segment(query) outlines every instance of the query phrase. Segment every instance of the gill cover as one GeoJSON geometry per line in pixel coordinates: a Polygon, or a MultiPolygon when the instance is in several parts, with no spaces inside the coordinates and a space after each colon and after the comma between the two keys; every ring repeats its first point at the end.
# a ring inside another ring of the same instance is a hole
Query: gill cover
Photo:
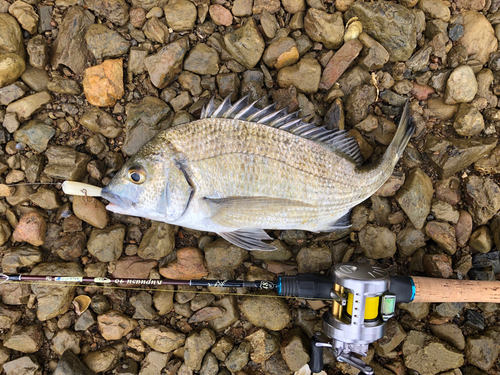
{"type": "Polygon", "coordinates": [[[161,212],[165,212],[167,221],[172,222],[178,219],[184,213],[188,206],[194,190],[189,180],[189,177],[184,167],[179,163],[173,161],[168,165],[168,169],[166,172],[167,179],[166,184],[160,204],[159,211],[161,212]]]}

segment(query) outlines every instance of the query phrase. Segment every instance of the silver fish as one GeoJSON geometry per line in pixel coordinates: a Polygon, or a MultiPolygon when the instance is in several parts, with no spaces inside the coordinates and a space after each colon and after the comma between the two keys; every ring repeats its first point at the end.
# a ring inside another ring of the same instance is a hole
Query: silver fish
{"type": "Polygon", "coordinates": [[[397,132],[381,159],[375,164],[362,166],[363,159],[357,142],[343,130],[332,131],[303,122],[296,113],[288,114],[284,110],[276,111],[274,105],[259,110],[244,97],[231,106],[229,96],[217,108],[212,100],[202,112],[200,120],[176,126],[161,132],[132,156],[102,192],[102,196],[111,202],[107,207],[110,211],[122,214],[137,216],[203,231],[215,232],[233,244],[248,250],[275,250],[265,240],[272,240],[263,229],[300,229],[314,232],[333,231],[350,227],[350,210],[375,193],[391,175],[414,130],[406,103],[397,132]]]}

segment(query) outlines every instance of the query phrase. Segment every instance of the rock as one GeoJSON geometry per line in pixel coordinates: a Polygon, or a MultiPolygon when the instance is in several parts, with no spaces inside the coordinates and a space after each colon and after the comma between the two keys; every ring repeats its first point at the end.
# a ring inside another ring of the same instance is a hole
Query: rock
{"type": "Polygon", "coordinates": [[[404,185],[396,194],[396,199],[401,208],[403,209],[416,229],[422,229],[426,219],[430,211],[431,203],[433,192],[432,183],[429,177],[419,168],[414,168],[409,173],[404,185]]]}
{"type": "Polygon", "coordinates": [[[244,339],[249,341],[252,347],[251,355],[250,356],[251,360],[257,363],[263,363],[266,361],[275,353],[280,349],[280,343],[279,336],[275,334],[269,334],[265,329],[259,329],[244,339]]]}
{"type": "Polygon", "coordinates": [[[122,129],[120,124],[108,113],[96,107],[91,107],[79,120],[80,124],[81,124],[93,132],[101,134],[108,138],[112,139],[118,137],[122,133],[122,129]]]}
{"type": "Polygon", "coordinates": [[[313,59],[302,59],[297,64],[283,68],[278,73],[277,81],[280,87],[286,88],[290,86],[296,87],[298,91],[308,94],[317,93],[321,76],[321,67],[317,61],[313,59]],[[311,78],[307,80],[303,80],[304,75],[311,78]]]}
{"type": "Polygon", "coordinates": [[[428,277],[449,278],[453,275],[453,271],[450,257],[444,254],[426,254],[423,258],[423,267],[425,272],[428,277]]]}
{"type": "Polygon", "coordinates": [[[22,216],[12,236],[12,240],[16,242],[27,242],[35,246],[41,246],[45,240],[45,236],[47,225],[43,216],[36,211],[32,211],[27,213],[22,216]]]}
{"type": "MultiPolygon", "coordinates": [[[[0,88],[0,104],[6,106],[12,102],[22,97],[28,89],[27,87],[20,82],[17,82],[2,88],[0,88]]],[[[5,124],[5,118],[4,121],[4,127],[6,127],[5,124]]]]}
{"type": "Polygon", "coordinates": [[[465,303],[460,303],[452,302],[450,303],[442,303],[436,306],[435,310],[438,316],[451,318],[456,316],[461,313],[465,305],[465,303]]]}
{"type": "Polygon", "coordinates": [[[115,224],[115,225],[102,229],[93,229],[88,241],[87,247],[90,254],[94,256],[102,262],[114,262],[118,260],[123,251],[123,242],[125,235],[125,227],[121,224],[115,224]]]}
{"type": "Polygon", "coordinates": [[[23,356],[8,362],[2,365],[6,375],[38,375],[42,373],[42,369],[34,356],[23,356]]]}
{"type": "Polygon", "coordinates": [[[452,104],[470,102],[474,99],[478,89],[476,78],[471,67],[467,65],[463,65],[454,69],[447,80],[445,96],[444,97],[446,104],[452,104]]]}
{"type": "Polygon", "coordinates": [[[219,70],[219,58],[218,54],[216,50],[206,45],[207,44],[200,43],[195,46],[190,52],[184,63],[184,69],[192,72],[197,74],[204,75],[208,74],[213,75],[217,74],[219,70]]]}
{"type": "Polygon", "coordinates": [[[24,125],[14,133],[14,138],[17,142],[21,142],[27,144],[31,148],[36,151],[40,153],[46,151],[49,140],[55,135],[55,130],[51,126],[47,125],[40,120],[36,119],[31,121],[24,125]]]}
{"type": "Polygon", "coordinates": [[[449,203],[439,200],[433,200],[432,205],[431,212],[436,219],[450,222],[452,224],[456,224],[459,219],[459,212],[452,207],[449,203]]]}
{"type": "Polygon", "coordinates": [[[359,240],[360,246],[367,257],[374,259],[380,259],[392,257],[396,251],[396,235],[387,228],[383,227],[380,227],[370,224],[364,227],[359,233],[359,240]]]}
{"type": "Polygon", "coordinates": [[[206,307],[199,310],[189,318],[188,323],[197,323],[209,321],[219,318],[223,315],[225,311],[222,308],[218,307],[206,307]]]}
{"type": "Polygon", "coordinates": [[[133,330],[138,326],[138,322],[134,319],[130,318],[123,314],[118,311],[110,310],[105,313],[97,317],[98,324],[99,330],[101,334],[105,340],[119,340],[133,330]]]}
{"type": "Polygon", "coordinates": [[[321,271],[329,269],[332,265],[332,254],[330,249],[324,245],[320,247],[305,247],[300,250],[296,258],[297,263],[298,267],[300,273],[318,273],[321,271]]]}
{"type": "Polygon", "coordinates": [[[26,53],[24,48],[23,37],[21,29],[18,23],[15,18],[8,14],[4,13],[0,13],[0,53],[2,54],[13,53],[20,56],[24,60],[26,53]]]}
{"type": "Polygon", "coordinates": [[[103,1],[99,0],[84,0],[89,9],[93,11],[99,15],[120,26],[124,26],[128,22],[129,18],[129,8],[125,0],[107,0],[103,1]]]}
{"type": "Polygon", "coordinates": [[[124,257],[117,261],[115,270],[113,273],[113,277],[118,278],[130,278],[145,279],[149,279],[149,275],[152,269],[157,266],[157,261],[153,260],[144,260],[137,256],[130,256],[128,257],[124,257]]]}
{"type": "Polygon", "coordinates": [[[139,375],[153,375],[161,373],[162,369],[166,367],[169,360],[171,356],[170,352],[169,354],[160,353],[156,351],[152,351],[147,354],[141,367],[139,375]]]}
{"type": "Polygon", "coordinates": [[[52,67],[56,69],[61,65],[67,66],[76,74],[83,75],[84,71],[90,60],[91,55],[87,48],[85,40],[85,32],[89,26],[94,23],[94,16],[89,12],[80,6],[71,6],[65,16],[62,23],[59,27],[57,36],[51,48],[50,54],[52,67]]]}
{"type": "Polygon", "coordinates": [[[174,294],[174,290],[173,286],[166,285],[164,286],[157,287],[157,291],[155,293],[153,297],[153,302],[155,307],[158,311],[158,315],[165,315],[173,309],[174,305],[173,298],[174,294]]]}
{"type": "Polygon", "coordinates": [[[271,43],[266,49],[262,58],[264,62],[268,67],[273,68],[279,70],[284,67],[295,64],[299,59],[299,53],[297,48],[296,43],[292,38],[287,37],[283,37],[271,43]]]}
{"type": "Polygon", "coordinates": [[[253,0],[235,0],[233,4],[232,10],[232,14],[236,17],[242,17],[251,16],[252,12],[253,0]]]}
{"type": "Polygon", "coordinates": [[[484,15],[475,11],[465,11],[461,13],[463,21],[464,35],[458,40],[458,44],[466,47],[468,55],[473,57],[483,63],[487,62],[491,53],[496,51],[498,47],[498,43],[493,28],[484,15]]]}
{"type": "Polygon", "coordinates": [[[319,88],[326,90],[330,89],[335,84],[339,78],[351,64],[353,60],[357,57],[363,48],[363,44],[359,40],[355,39],[347,42],[336,52],[325,67],[320,81],[319,88]]]}
{"type": "Polygon", "coordinates": [[[185,342],[184,363],[193,370],[200,370],[201,368],[203,358],[205,354],[215,342],[216,338],[215,334],[212,330],[204,328],[204,329],[190,333],[185,342]]]}
{"type": "Polygon", "coordinates": [[[90,310],[86,310],[83,314],[78,317],[75,323],[74,327],[75,331],[85,331],[91,327],[92,325],[96,323],[96,320],[92,311],[90,310]]]}
{"type": "Polygon", "coordinates": [[[485,371],[487,371],[493,367],[500,353],[500,348],[498,344],[499,336],[498,330],[490,329],[483,335],[477,336],[468,336],[466,340],[465,353],[468,362],[477,367],[485,371]]]}
{"type": "Polygon", "coordinates": [[[56,368],[53,373],[53,375],[74,375],[78,374],[83,375],[93,375],[93,372],[89,370],[86,366],[83,365],[75,354],[71,350],[66,350],[62,355],[58,363],[56,368]]]}
{"type": "Polygon", "coordinates": [[[153,221],[151,227],[146,230],[143,237],[138,250],[138,255],[144,259],[155,259],[157,260],[166,256],[172,252],[175,246],[175,226],[161,222],[153,221]]]}
{"type": "Polygon", "coordinates": [[[293,255],[292,253],[281,240],[276,240],[272,242],[271,241],[271,245],[277,248],[276,250],[271,252],[269,251],[252,251],[251,254],[254,258],[264,260],[268,260],[285,261],[290,259],[293,255]]]}
{"type": "MultiPolygon", "coordinates": [[[[76,286],[64,285],[58,286],[50,284],[46,285],[42,282],[31,285],[31,288],[37,299],[38,305],[37,314],[38,320],[45,321],[64,313],[68,310],[71,304],[76,286]]],[[[70,262],[53,262],[51,263],[42,263],[36,266],[32,269],[31,274],[36,275],[61,276],[70,276],[75,277],[84,276],[78,264],[70,262]]]]}
{"type": "Polygon", "coordinates": [[[95,198],[89,198],[78,196],[73,197],[73,206],[72,206],[74,214],[80,219],[88,223],[93,226],[101,229],[105,228],[108,222],[108,217],[106,209],[104,204],[95,198]]]}
{"type": "MultiPolygon", "coordinates": [[[[22,317],[22,312],[12,308],[10,308],[2,303],[0,303],[0,327],[7,330],[14,326],[22,317]]],[[[3,345],[1,350],[4,351],[3,345]]],[[[3,271],[6,272],[11,272],[9,271],[3,271]]],[[[3,352],[2,355],[3,357],[3,352]]]]}
{"type": "Polygon", "coordinates": [[[364,32],[359,35],[359,40],[366,49],[360,62],[360,66],[368,71],[372,71],[381,69],[389,60],[390,56],[386,49],[379,43],[370,37],[367,33],[364,32]]]}
{"type": "Polygon", "coordinates": [[[110,57],[117,57],[126,54],[130,47],[130,43],[126,40],[117,32],[101,24],[92,24],[87,30],[85,37],[86,42],[89,49],[97,60],[110,57]]]}
{"type": "Polygon", "coordinates": [[[446,178],[467,167],[489,153],[495,147],[497,142],[496,138],[489,137],[473,138],[464,139],[447,137],[446,139],[438,138],[432,135],[427,135],[424,149],[432,163],[436,168],[440,177],[446,178]]]}
{"type": "Polygon", "coordinates": [[[91,352],[87,354],[83,357],[83,363],[92,371],[96,373],[108,371],[112,369],[116,366],[124,348],[125,344],[121,342],[109,346],[103,347],[95,351],[91,352]]]}
{"type": "Polygon", "coordinates": [[[226,271],[233,271],[237,268],[247,259],[249,255],[247,251],[232,244],[223,239],[219,239],[205,246],[205,258],[209,272],[216,274],[226,271]]]}
{"type": "Polygon", "coordinates": [[[143,49],[139,47],[131,47],[129,54],[128,72],[135,75],[140,74],[146,71],[146,67],[144,61],[148,55],[148,51],[143,49]]]}
{"type": "Polygon", "coordinates": [[[482,253],[488,253],[492,249],[493,245],[493,238],[491,232],[489,228],[485,226],[481,226],[474,231],[470,237],[469,246],[473,249],[482,253]]]}
{"type": "Polygon", "coordinates": [[[9,85],[15,82],[22,74],[25,71],[26,65],[23,59],[19,55],[12,53],[6,53],[0,55],[0,87],[4,87],[9,85]]]}
{"type": "Polygon", "coordinates": [[[444,222],[434,221],[429,221],[426,226],[425,230],[427,235],[433,239],[446,253],[452,255],[456,252],[457,248],[455,230],[455,228],[449,224],[444,222]]]}
{"type": "Polygon", "coordinates": [[[285,10],[289,13],[294,14],[300,12],[305,12],[306,10],[306,1],[302,0],[282,0],[282,4],[285,10]]]}
{"type": "MultiPolygon", "coordinates": [[[[127,119],[125,123],[126,129],[126,139],[122,147],[122,151],[129,155],[133,155],[145,144],[158,133],[162,130],[165,130],[171,126],[172,120],[172,111],[168,105],[160,99],[148,96],[138,103],[129,103],[126,108],[127,119]]],[[[157,224],[153,227],[158,229],[157,224]]]]}
{"type": "Polygon", "coordinates": [[[384,1],[373,3],[355,2],[346,14],[349,14],[348,19],[353,16],[357,16],[363,25],[365,32],[382,45],[386,49],[389,54],[391,62],[405,61],[410,58],[416,46],[417,24],[417,17],[414,11],[398,4],[394,4],[384,1]]]}
{"type": "Polygon", "coordinates": [[[434,338],[430,335],[422,332],[415,331],[411,331],[404,342],[403,347],[403,352],[406,367],[417,371],[423,374],[435,374],[462,366],[464,362],[463,355],[454,349],[447,347],[447,345],[434,338]]]}
{"type": "Polygon", "coordinates": [[[397,348],[402,341],[406,338],[406,333],[399,323],[394,319],[389,319],[386,324],[386,330],[384,336],[373,344],[376,350],[377,354],[383,357],[390,357],[390,352],[397,348]]]}
{"type": "Polygon", "coordinates": [[[408,312],[412,318],[419,321],[428,316],[429,315],[429,311],[430,303],[400,303],[399,302],[398,307],[408,312]]]}
{"type": "Polygon", "coordinates": [[[474,136],[479,134],[484,128],[484,121],[483,117],[479,111],[471,105],[464,103],[460,105],[460,106],[455,117],[453,125],[454,128],[457,133],[462,136],[474,136]]]}
{"type": "Polygon", "coordinates": [[[224,41],[227,49],[236,61],[244,66],[248,69],[252,69],[259,61],[264,51],[265,44],[263,39],[257,28],[257,26],[253,18],[249,18],[245,25],[234,31],[228,33],[224,35],[224,41]]]}
{"type": "Polygon", "coordinates": [[[239,346],[231,351],[226,359],[225,363],[226,367],[233,373],[240,371],[248,363],[251,349],[250,343],[243,341],[239,346]]]}
{"type": "Polygon", "coordinates": [[[57,332],[52,341],[52,350],[57,354],[61,356],[67,350],[71,351],[75,354],[80,354],[80,342],[82,334],[66,329],[57,332]]]}
{"type": "Polygon", "coordinates": [[[445,4],[438,0],[420,0],[418,3],[418,8],[422,10],[425,14],[428,17],[436,19],[440,19],[447,23],[450,19],[450,10],[445,4]]]}
{"type": "Polygon", "coordinates": [[[466,182],[466,189],[469,206],[469,210],[474,220],[477,225],[485,225],[496,213],[500,208],[500,187],[491,179],[486,177],[470,176],[466,182]]]}
{"type": "Polygon", "coordinates": [[[277,30],[279,27],[275,16],[264,9],[261,13],[260,17],[260,21],[262,29],[263,32],[266,37],[270,39],[274,38],[276,35],[277,30]]]}
{"type": "Polygon", "coordinates": [[[250,297],[245,297],[240,305],[241,311],[254,326],[265,328],[272,331],[280,331],[287,326],[291,318],[288,306],[281,299],[250,297]]]}
{"type": "Polygon", "coordinates": [[[233,18],[231,12],[226,8],[221,5],[217,4],[213,5],[211,5],[209,9],[210,16],[216,25],[229,26],[232,24],[233,18]]]}
{"type": "Polygon", "coordinates": [[[465,347],[465,339],[463,334],[461,330],[457,325],[449,323],[439,325],[431,325],[430,328],[433,334],[450,345],[461,351],[463,351],[465,347]]]}
{"type": "Polygon", "coordinates": [[[216,357],[219,361],[225,361],[225,360],[232,349],[234,344],[231,338],[227,336],[223,336],[219,339],[218,339],[216,343],[212,346],[211,351],[216,357]]]}
{"type": "Polygon", "coordinates": [[[307,13],[304,19],[304,30],[311,39],[322,44],[329,49],[336,49],[342,45],[344,34],[344,26],[341,15],[338,13],[329,14],[321,10],[310,8],[307,13]]]}
{"type": "Polygon", "coordinates": [[[443,98],[431,98],[427,100],[427,106],[431,113],[431,115],[439,119],[444,120],[452,119],[458,109],[458,105],[449,105],[445,104],[443,98]]]}
{"type": "Polygon", "coordinates": [[[153,18],[149,19],[143,29],[144,33],[147,38],[159,43],[164,44],[169,42],[170,36],[168,27],[160,21],[155,17],[151,17],[153,18]]]}
{"type": "Polygon", "coordinates": [[[135,312],[133,316],[134,319],[145,319],[152,320],[158,317],[155,311],[152,306],[153,302],[153,299],[151,295],[145,291],[141,291],[140,293],[131,297],[130,302],[135,308],[135,312]]]}
{"type": "Polygon", "coordinates": [[[11,103],[7,107],[7,112],[16,113],[17,117],[19,121],[23,121],[28,120],[31,116],[39,111],[44,108],[44,106],[52,101],[50,94],[44,91],[44,92],[37,93],[21,99],[11,103]]]}
{"type": "Polygon", "coordinates": [[[150,346],[154,350],[164,353],[168,353],[184,345],[185,341],[185,335],[174,330],[161,325],[158,325],[145,328],[141,331],[141,339],[150,346]]]}
{"type": "Polygon", "coordinates": [[[36,34],[39,17],[38,15],[31,5],[23,1],[17,0],[9,6],[9,13],[17,19],[22,28],[29,32],[31,34],[36,34]]]}
{"type": "Polygon", "coordinates": [[[375,102],[376,98],[376,89],[371,85],[367,85],[365,84],[354,88],[351,93],[348,97],[345,103],[345,110],[346,114],[345,117],[348,124],[354,125],[359,123],[367,117],[369,111],[369,107],[375,102]]]}
{"type": "Polygon", "coordinates": [[[122,59],[116,59],[114,60],[106,60],[101,64],[86,69],[84,78],[82,82],[85,95],[90,104],[101,107],[109,107],[115,105],[117,100],[119,100],[124,95],[123,78],[123,63],[122,59]]]}
{"type": "Polygon", "coordinates": [[[186,31],[194,28],[197,16],[197,11],[195,5],[191,2],[187,0],[175,0],[169,2],[165,7],[165,15],[168,27],[169,27],[175,31],[186,31]]]}
{"type": "Polygon", "coordinates": [[[47,90],[61,94],[80,95],[81,91],[80,87],[77,82],[72,80],[61,77],[55,77],[52,81],[47,84],[47,90]]]}
{"type": "Polygon", "coordinates": [[[42,253],[40,250],[27,246],[21,246],[19,247],[12,247],[6,250],[2,259],[1,265],[4,272],[9,273],[16,273],[20,272],[22,267],[28,267],[30,268],[38,263],[42,262],[42,253]]]}
{"type": "Polygon", "coordinates": [[[227,296],[213,303],[213,306],[220,307],[224,309],[225,311],[224,315],[219,318],[214,319],[209,322],[209,327],[215,331],[220,332],[229,327],[236,322],[239,318],[239,312],[236,300],[233,296],[227,296]]]}
{"type": "Polygon", "coordinates": [[[487,174],[491,174],[500,173],[500,147],[498,146],[493,149],[493,150],[489,155],[485,156],[477,161],[474,165],[474,169],[479,172],[487,174]]]}
{"type": "Polygon", "coordinates": [[[47,91],[47,86],[50,82],[50,78],[45,70],[37,69],[29,65],[27,65],[25,70],[21,76],[21,79],[28,87],[37,92],[47,91]]]}
{"type": "Polygon", "coordinates": [[[464,327],[470,328],[470,329],[478,331],[483,331],[485,327],[485,321],[484,317],[480,312],[473,310],[468,309],[465,314],[465,318],[464,327]]]}
{"type": "Polygon", "coordinates": [[[203,252],[196,248],[189,247],[185,248],[182,248],[177,251],[177,259],[165,266],[160,268],[160,274],[166,278],[173,279],[187,280],[194,279],[200,279],[208,275],[208,271],[205,265],[205,261],[203,252]]]}
{"type": "Polygon", "coordinates": [[[400,231],[397,235],[396,241],[400,255],[403,257],[407,257],[412,255],[416,250],[426,245],[424,233],[420,230],[414,228],[410,224],[407,227],[400,231]]]}
{"type": "Polygon", "coordinates": [[[22,353],[32,353],[36,352],[40,349],[43,344],[43,333],[40,326],[36,325],[29,325],[25,326],[17,325],[13,325],[10,330],[5,336],[3,341],[3,345],[8,348],[18,351],[22,353]]]}
{"type": "Polygon", "coordinates": [[[309,354],[309,342],[299,328],[295,328],[287,332],[283,338],[281,345],[281,354],[288,367],[293,371],[297,371],[309,362],[310,357],[309,354]]]}
{"type": "Polygon", "coordinates": [[[144,62],[146,68],[149,73],[151,81],[157,88],[162,89],[169,85],[181,71],[183,62],[184,56],[188,48],[188,42],[186,38],[181,38],[163,47],[158,53],[157,53],[146,58],[144,62]]]}

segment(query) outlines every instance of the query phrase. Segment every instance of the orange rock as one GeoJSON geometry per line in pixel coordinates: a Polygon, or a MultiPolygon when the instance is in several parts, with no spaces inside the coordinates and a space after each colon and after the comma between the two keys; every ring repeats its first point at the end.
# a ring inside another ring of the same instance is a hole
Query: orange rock
{"type": "Polygon", "coordinates": [[[411,92],[417,100],[427,100],[428,96],[435,92],[435,91],[431,86],[427,85],[420,85],[415,82],[413,82],[413,88],[411,92]]]}
{"type": "Polygon", "coordinates": [[[205,265],[205,259],[202,251],[196,248],[188,247],[177,250],[177,260],[174,261],[165,266],[160,268],[160,274],[165,277],[171,279],[177,279],[184,280],[197,279],[208,275],[208,271],[205,265]]]}
{"type": "Polygon", "coordinates": [[[83,84],[85,95],[90,104],[101,107],[109,107],[115,105],[116,101],[120,99],[124,95],[123,76],[123,63],[122,59],[116,59],[112,60],[105,60],[102,64],[86,69],[83,84]]]}
{"type": "Polygon", "coordinates": [[[216,25],[230,26],[232,24],[233,18],[232,14],[231,13],[228,9],[221,5],[217,4],[213,5],[211,5],[209,9],[210,16],[216,25]]]}
{"type": "Polygon", "coordinates": [[[73,211],[75,216],[93,226],[102,229],[104,229],[108,223],[108,215],[104,204],[97,199],[98,198],[90,197],[74,196],[73,201],[73,211]]]}
{"type": "Polygon", "coordinates": [[[43,216],[37,212],[33,211],[27,213],[22,216],[12,236],[12,240],[16,242],[26,242],[34,246],[41,246],[44,242],[46,233],[47,225],[43,216]]]}
{"type": "Polygon", "coordinates": [[[352,62],[359,54],[363,48],[363,44],[357,39],[353,39],[344,44],[334,55],[327,64],[323,72],[320,83],[319,88],[325,90],[330,89],[341,75],[345,72],[352,62]]]}

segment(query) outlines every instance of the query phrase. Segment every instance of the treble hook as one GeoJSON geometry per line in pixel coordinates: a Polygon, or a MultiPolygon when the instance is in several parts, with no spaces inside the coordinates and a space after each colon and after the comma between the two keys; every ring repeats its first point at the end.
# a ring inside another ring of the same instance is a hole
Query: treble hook
{"type": "Polygon", "coordinates": [[[92,203],[94,202],[94,198],[93,197],[91,202],[89,202],[87,193],[87,189],[82,189],[81,191],[85,194],[85,198],[83,198],[86,204],[87,203],[92,203]]]}

